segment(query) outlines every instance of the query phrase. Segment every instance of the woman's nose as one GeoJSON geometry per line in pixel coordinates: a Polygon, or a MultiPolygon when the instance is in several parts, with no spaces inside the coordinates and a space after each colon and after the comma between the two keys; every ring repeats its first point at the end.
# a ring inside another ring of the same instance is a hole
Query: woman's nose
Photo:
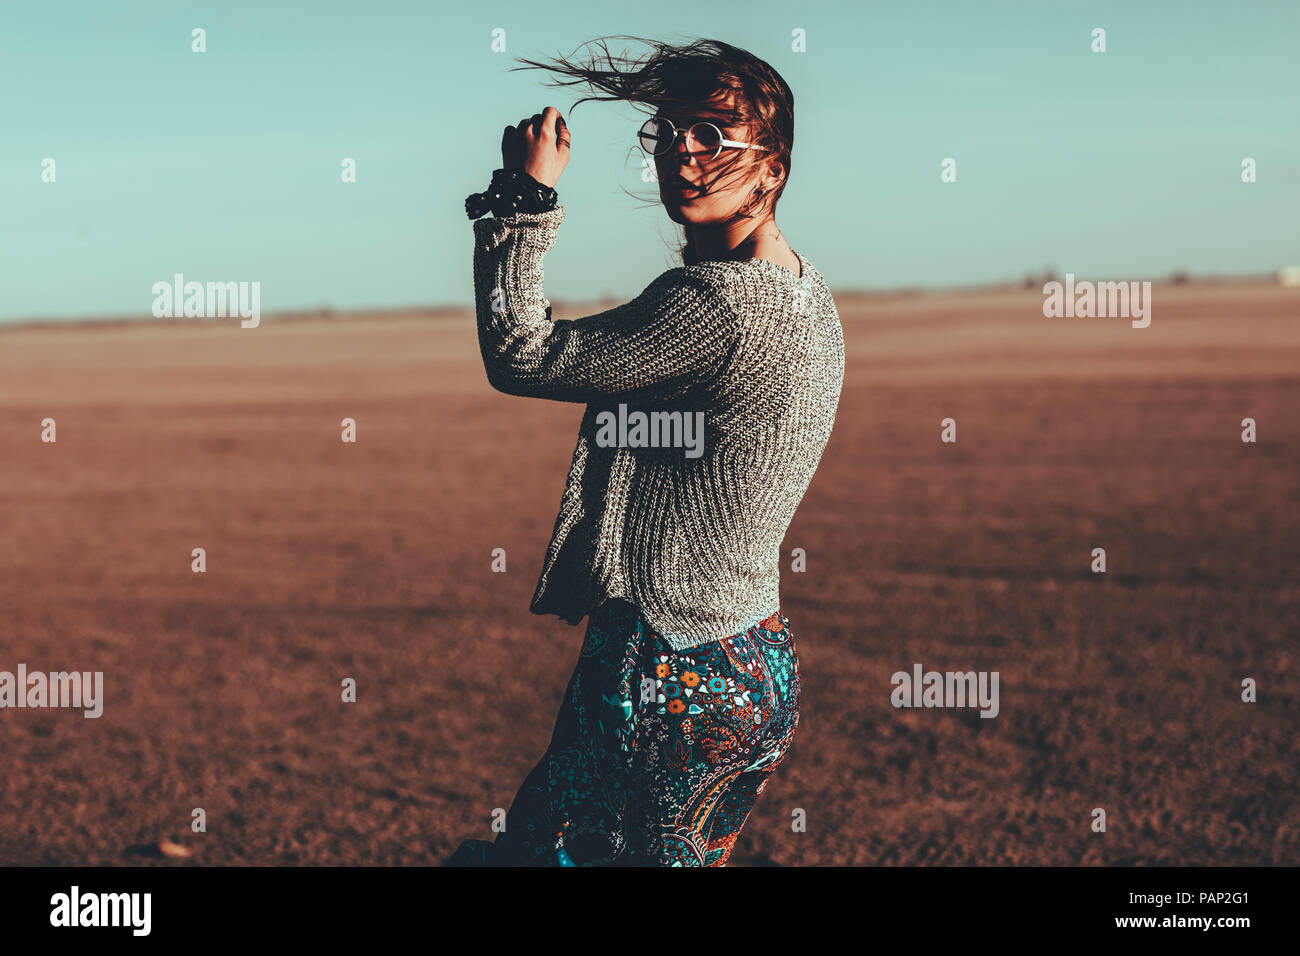
{"type": "Polygon", "coordinates": [[[675,163],[686,166],[695,166],[698,162],[698,158],[690,149],[687,143],[687,133],[683,131],[678,131],[673,147],[670,153],[675,163]]]}

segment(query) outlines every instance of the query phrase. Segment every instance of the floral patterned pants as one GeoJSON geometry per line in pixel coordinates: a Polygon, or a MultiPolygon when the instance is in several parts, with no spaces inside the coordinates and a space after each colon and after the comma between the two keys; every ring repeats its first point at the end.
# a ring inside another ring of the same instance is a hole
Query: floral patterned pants
{"type": "Polygon", "coordinates": [[[466,841],[446,865],[620,865],[723,866],[759,793],[791,744],[798,720],[800,685],[795,644],[787,619],[778,612],[745,632],[680,651],[673,650],[628,602],[609,601],[590,616],[577,668],[570,680],[547,752],[520,787],[495,843],[466,841]]]}

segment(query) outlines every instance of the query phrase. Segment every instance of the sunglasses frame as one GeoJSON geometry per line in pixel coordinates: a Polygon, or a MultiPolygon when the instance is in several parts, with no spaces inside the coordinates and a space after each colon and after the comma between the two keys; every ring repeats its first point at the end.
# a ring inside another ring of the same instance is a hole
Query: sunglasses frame
{"type": "MultiPolygon", "coordinates": [[[[767,147],[727,139],[722,135],[722,131],[716,124],[706,121],[700,121],[683,130],[666,117],[651,117],[644,122],[638,131],[638,146],[645,152],[652,156],[662,156],[671,151],[677,140],[679,134],[686,133],[688,152],[692,141],[698,146],[700,142],[693,132],[697,126],[706,126],[711,128],[718,134],[718,144],[709,160],[715,160],[721,155],[723,148],[735,148],[768,151],[767,147]],[[667,146],[660,152],[647,151],[642,142],[642,134],[651,122],[667,123],[673,134],[667,139],[667,146]]],[[[691,155],[706,155],[702,152],[691,155]]]]}

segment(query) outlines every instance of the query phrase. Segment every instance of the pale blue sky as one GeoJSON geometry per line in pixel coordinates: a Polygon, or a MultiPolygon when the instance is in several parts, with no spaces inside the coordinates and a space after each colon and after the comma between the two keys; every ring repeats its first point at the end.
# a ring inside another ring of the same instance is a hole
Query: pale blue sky
{"type": "Polygon", "coordinates": [[[546,89],[540,71],[507,72],[519,55],[543,58],[606,34],[719,38],[751,50],[782,72],[797,97],[793,175],[777,215],[785,235],[838,289],[961,284],[1012,278],[1049,266],[1083,276],[1159,278],[1176,268],[1225,274],[1258,272],[1300,262],[1300,2],[879,2],[669,1],[606,6],[585,0],[498,0],[492,3],[97,0],[0,3],[0,319],[149,313],[152,284],[182,271],[188,279],[261,281],[262,310],[470,303],[472,237],[462,202],[499,164],[500,128],[551,104],[565,112],[576,137],[573,158],[557,189],[568,215],[547,265],[547,294],[556,299],[631,298],[673,260],[678,230],[659,209],[637,205],[619,186],[653,195],[640,178],[633,108],[591,102],[568,114],[577,92],[546,89]],[[358,183],[340,182],[341,158],[357,158],[358,183]],[[958,183],[940,183],[940,161],[957,158],[958,183]],[[206,28],[208,53],[189,52],[193,27],[206,28]],[[1093,27],[1106,28],[1108,53],[1089,52],[1093,27]],[[1259,182],[1241,184],[1240,162],[1257,159],[1259,182]],[[508,53],[491,53],[491,30],[506,29],[508,53]],[[57,183],[39,180],[44,157],[57,161],[57,183]],[[807,31],[807,53],[790,52],[795,27],[807,31]]]}

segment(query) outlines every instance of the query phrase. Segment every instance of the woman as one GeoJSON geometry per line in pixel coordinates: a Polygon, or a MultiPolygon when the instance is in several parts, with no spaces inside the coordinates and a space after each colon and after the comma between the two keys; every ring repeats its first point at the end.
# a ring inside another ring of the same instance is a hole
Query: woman
{"type": "Polygon", "coordinates": [[[639,144],[654,159],[664,211],[686,230],[682,265],[664,272],[630,303],[585,318],[552,321],[541,266],[565,215],[554,189],[573,149],[572,133],[553,107],[504,130],[501,167],[488,190],[466,200],[474,222],[474,279],[480,344],[489,383],[507,394],[586,403],[568,479],[531,611],[589,624],[549,748],[518,792],[496,842],[468,841],[448,864],[621,865],[723,865],[758,794],[790,745],[800,712],[796,643],[778,602],[780,544],[815,470],[833,425],[844,369],[842,329],[830,291],[810,262],[786,243],[775,223],[775,207],[789,177],[794,98],[771,66],[728,43],[700,40],[680,48],[658,43],[644,63],[605,56],[606,64],[531,63],[604,91],[597,99],[626,101],[655,111],[639,132],[639,144]]]}

